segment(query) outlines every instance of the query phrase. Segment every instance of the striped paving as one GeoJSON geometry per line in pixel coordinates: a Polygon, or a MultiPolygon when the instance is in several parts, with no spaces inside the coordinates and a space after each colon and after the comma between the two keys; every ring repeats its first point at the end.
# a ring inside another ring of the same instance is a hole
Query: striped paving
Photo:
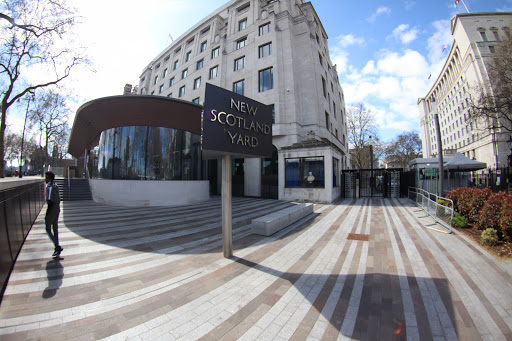
{"type": "Polygon", "coordinates": [[[60,259],[54,260],[50,257],[53,249],[44,230],[42,214],[38,219],[20,253],[0,306],[0,340],[7,340],[380,340],[512,340],[512,263],[495,260],[466,238],[458,234],[444,234],[427,229],[419,211],[408,200],[380,199],[343,200],[330,205],[316,205],[314,214],[269,237],[252,235],[249,222],[254,218],[289,207],[293,203],[255,198],[233,198],[233,259],[224,259],[222,250],[220,197],[194,206],[133,208],[107,206],[88,201],[63,203],[60,219],[60,240],[64,250],[60,259]]]}

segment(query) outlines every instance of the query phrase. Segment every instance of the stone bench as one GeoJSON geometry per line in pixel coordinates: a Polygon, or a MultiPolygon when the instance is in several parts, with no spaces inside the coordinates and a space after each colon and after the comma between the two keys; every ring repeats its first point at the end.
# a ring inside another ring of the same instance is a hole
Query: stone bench
{"type": "Polygon", "coordinates": [[[309,203],[300,203],[288,208],[263,216],[252,220],[252,233],[260,235],[269,236],[290,225],[302,218],[312,213],[313,213],[313,204],[309,203]]]}

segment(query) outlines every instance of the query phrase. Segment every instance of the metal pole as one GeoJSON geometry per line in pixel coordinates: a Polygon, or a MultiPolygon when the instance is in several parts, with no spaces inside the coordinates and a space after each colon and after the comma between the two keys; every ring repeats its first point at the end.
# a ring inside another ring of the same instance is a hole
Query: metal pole
{"type": "Polygon", "coordinates": [[[223,252],[225,258],[230,258],[233,256],[232,237],[232,166],[231,155],[222,155],[222,187],[221,191],[222,201],[222,223],[223,245],[223,252]]]}
{"type": "Polygon", "coordinates": [[[435,112],[434,116],[436,131],[437,138],[438,152],[439,173],[438,190],[438,194],[439,196],[443,196],[443,180],[444,174],[443,163],[442,142],[441,136],[440,129],[438,114],[436,113],[435,112]]]}
{"type": "Polygon", "coordinates": [[[371,197],[373,197],[374,187],[375,183],[374,179],[373,166],[373,146],[374,145],[370,144],[370,164],[371,174],[370,181],[371,193],[371,197]]]}

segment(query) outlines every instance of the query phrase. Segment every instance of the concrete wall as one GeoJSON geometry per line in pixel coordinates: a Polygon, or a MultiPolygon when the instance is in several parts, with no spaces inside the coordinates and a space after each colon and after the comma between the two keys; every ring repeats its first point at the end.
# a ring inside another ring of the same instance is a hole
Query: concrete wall
{"type": "Polygon", "coordinates": [[[110,205],[114,205],[134,207],[155,206],[176,206],[200,202],[209,200],[209,181],[148,181],[126,180],[105,180],[89,179],[92,196],[94,201],[110,205]]]}

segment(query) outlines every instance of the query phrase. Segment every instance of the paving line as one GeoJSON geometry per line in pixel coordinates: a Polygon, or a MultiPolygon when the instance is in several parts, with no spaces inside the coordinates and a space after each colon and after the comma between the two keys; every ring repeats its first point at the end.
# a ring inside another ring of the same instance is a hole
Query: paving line
{"type": "MultiPolygon", "coordinates": [[[[369,242],[362,242],[362,248],[355,280],[348,306],[337,340],[351,340],[357,319],[364,283],[365,274],[367,265],[369,242]]],[[[372,210],[371,204],[374,200],[370,198],[368,204],[369,206],[365,230],[366,234],[370,234],[371,214],[372,210]]],[[[360,233],[362,226],[362,218],[361,220],[356,233],[360,233]]]]}
{"type": "MultiPolygon", "coordinates": [[[[304,254],[300,250],[301,244],[304,244],[304,240],[322,234],[319,229],[328,217],[333,216],[332,211],[325,217],[281,249],[253,268],[247,270],[244,276],[240,276],[214,289],[210,293],[199,298],[166,314],[169,320],[161,325],[157,324],[167,319],[158,317],[145,323],[148,327],[148,331],[139,335],[143,339],[151,339],[165,335],[177,338],[185,335],[178,335],[177,328],[186,323],[191,323],[197,327],[192,329],[188,332],[194,332],[199,326],[207,322],[214,326],[218,325],[237,312],[246,304],[256,297],[278,279],[281,272],[277,269],[289,267],[304,254]],[[212,317],[211,312],[205,312],[197,317],[194,312],[195,308],[209,302],[214,306],[216,315],[212,317]],[[180,316],[190,316],[186,321],[181,320],[180,316]]],[[[127,338],[134,337],[138,326],[109,337],[115,340],[123,340],[127,338]]],[[[253,247],[236,252],[234,257],[241,258],[256,250],[253,247]]],[[[271,240],[279,238],[280,234],[288,233],[283,231],[277,233],[275,238],[266,238],[266,243],[262,240],[261,248],[271,240]]],[[[204,335],[208,332],[207,328],[201,328],[204,335]]]]}
{"type": "MultiPolygon", "coordinates": [[[[208,274],[230,263],[230,260],[222,259],[208,266],[200,268],[180,276],[127,294],[121,295],[100,301],[87,304],[77,307],[63,309],[56,311],[50,313],[50,320],[47,313],[37,314],[27,316],[12,318],[4,318],[0,320],[0,335],[3,335],[23,330],[30,330],[39,328],[39,323],[43,321],[50,326],[56,325],[62,323],[62,317],[67,316],[69,321],[73,321],[111,311],[127,305],[136,303],[170,290],[194,280],[202,275],[208,274]]],[[[180,259],[189,255],[169,255],[164,258],[180,259]]],[[[86,283],[96,278],[92,276],[84,277],[81,280],[86,283]]],[[[272,239],[278,238],[282,234],[277,233],[272,239]]],[[[129,267],[126,271],[133,272],[133,267],[129,267]]],[[[158,261],[163,262],[167,261],[163,259],[158,261]]],[[[119,269],[116,275],[120,275],[119,269]]],[[[285,229],[280,233],[285,233],[285,229]]],[[[266,245],[261,242],[261,246],[266,245]]],[[[93,276],[99,276],[98,274],[93,276]]]]}
{"type": "MultiPolygon", "coordinates": [[[[461,271],[465,271],[467,275],[476,285],[477,291],[480,288],[492,288],[493,283],[496,279],[491,276],[487,276],[477,271],[478,265],[483,260],[453,235],[443,238],[440,236],[435,236],[439,243],[447,248],[461,249],[461,252],[453,252],[449,255],[454,257],[454,261],[461,267],[457,269],[452,262],[445,257],[445,251],[441,250],[431,239],[435,237],[419,229],[418,234],[428,245],[436,259],[441,266],[445,275],[461,299],[483,338],[491,337],[498,340],[504,337],[494,319],[490,314],[480,298],[475,292],[474,285],[470,285],[461,273],[461,271]],[[440,258],[438,255],[444,255],[440,258]]],[[[501,298],[497,297],[493,299],[492,289],[484,293],[491,303],[492,306],[500,306],[500,299],[510,299],[510,291],[501,298]]],[[[404,215],[411,224],[416,224],[416,223],[406,208],[400,205],[404,215]]],[[[502,311],[500,315],[508,326],[512,328],[510,317],[507,313],[502,311]]],[[[505,284],[511,289],[511,283],[505,284]]]]}
{"type": "Polygon", "coordinates": [[[411,233],[425,232],[414,219],[410,218],[409,222],[414,230],[409,232],[400,219],[395,211],[401,211],[401,206],[396,210],[391,206],[391,202],[386,201],[386,206],[389,210],[391,218],[402,241],[408,257],[413,265],[412,267],[423,301],[430,325],[433,338],[441,337],[450,340],[457,340],[455,329],[450,319],[447,310],[427,267],[422,258],[415,242],[412,240],[411,233]]]}
{"type": "Polygon", "coordinates": [[[400,250],[399,250],[397,238],[387,211],[391,211],[388,206],[384,206],[383,210],[386,226],[390,239],[398,274],[402,297],[402,302],[406,326],[406,330],[407,340],[420,340],[419,330],[413,301],[405,268],[400,250]]]}
{"type": "MultiPolygon", "coordinates": [[[[356,249],[359,243],[353,242],[350,245],[347,255],[339,272],[337,275],[336,281],[327,300],[327,302],[309,334],[309,338],[314,338],[315,335],[323,335],[327,326],[332,318],[333,314],[338,303],[351,266],[356,249]]],[[[361,206],[354,206],[348,215],[346,220],[338,227],[337,235],[341,236],[351,231],[346,229],[354,226],[360,210],[361,210],[361,206]]],[[[342,251],[347,241],[346,236],[342,241],[339,247],[342,251]]],[[[367,206],[362,204],[363,210],[360,220],[362,220],[367,206]]]]}

